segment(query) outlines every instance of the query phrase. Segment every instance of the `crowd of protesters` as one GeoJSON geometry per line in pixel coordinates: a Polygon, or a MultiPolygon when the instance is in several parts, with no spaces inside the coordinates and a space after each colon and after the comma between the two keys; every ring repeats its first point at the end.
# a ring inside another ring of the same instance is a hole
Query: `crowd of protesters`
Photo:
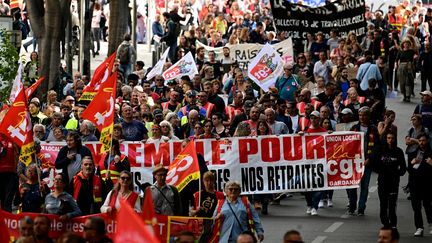
{"type": "MultiPolygon", "coordinates": [[[[196,139],[270,135],[297,134],[340,131],[357,131],[365,133],[365,171],[359,189],[347,189],[348,215],[365,216],[371,173],[378,172],[378,193],[380,201],[380,217],[385,230],[397,227],[396,208],[400,179],[408,170],[409,178],[406,188],[409,192],[415,220],[415,236],[423,236],[422,206],[426,213],[428,224],[432,224],[432,192],[429,186],[432,182],[432,154],[430,132],[432,128],[431,55],[430,32],[432,25],[432,9],[423,8],[420,1],[411,6],[404,0],[397,6],[390,6],[386,12],[379,10],[371,12],[366,7],[367,34],[363,39],[352,33],[341,37],[334,28],[328,37],[323,33],[309,33],[306,40],[294,44],[294,64],[284,64],[284,72],[267,93],[259,89],[235,60],[230,58],[230,49],[226,44],[258,43],[277,43],[287,38],[286,32],[276,32],[269,5],[261,1],[240,0],[236,1],[196,1],[191,5],[182,0],[167,13],[160,10],[152,27],[154,34],[171,49],[164,67],[164,71],[189,52],[193,53],[199,73],[192,77],[184,76],[177,80],[164,80],[160,74],[148,80],[146,74],[152,69],[145,69],[143,61],[136,61],[136,52],[128,46],[126,57],[119,56],[115,67],[119,72],[113,146],[99,161],[95,161],[83,142],[98,141],[99,132],[91,122],[79,118],[90,102],[80,100],[84,87],[90,82],[90,77],[76,73],[72,75],[61,69],[63,79],[43,100],[31,98],[29,106],[36,145],[41,142],[62,141],[67,143],[59,152],[54,166],[63,171],[54,177],[54,191],[50,191],[40,180],[48,175],[40,171],[40,160],[26,166],[17,159],[18,149],[4,136],[0,137],[0,154],[1,208],[8,211],[57,213],[63,219],[100,212],[113,213],[119,209],[121,198],[125,199],[138,212],[142,212],[138,193],[134,191],[128,158],[119,151],[121,141],[164,142],[176,140],[192,141],[196,139]],[[417,106],[411,118],[412,126],[406,133],[406,152],[400,148],[402,141],[397,141],[398,128],[394,123],[396,112],[386,108],[386,97],[399,90],[403,96],[402,102],[411,102],[411,97],[417,94],[414,89],[415,73],[420,73],[422,103],[417,106]],[[224,47],[222,57],[197,45],[197,41],[212,47],[224,47]],[[192,20],[185,23],[186,16],[192,13],[192,20]]],[[[207,170],[200,154],[204,189],[200,192],[194,187],[186,193],[166,184],[167,169],[162,166],[155,166],[153,172],[155,181],[141,186],[150,186],[156,212],[165,215],[202,216],[224,219],[219,227],[221,242],[234,242],[246,230],[253,230],[261,241],[265,236],[258,213],[267,214],[269,203],[277,204],[290,193],[242,197],[239,183],[232,181],[225,183],[224,194],[214,190],[214,175],[207,170]]],[[[333,207],[333,191],[305,192],[306,213],[315,216],[322,207],[333,207]]],[[[34,81],[37,77],[37,55],[35,51],[26,67],[26,78],[34,81]]],[[[129,44],[130,36],[126,34],[122,45],[129,44]]],[[[100,222],[96,220],[92,225],[100,228],[100,222]]],[[[212,225],[203,228],[211,231],[212,225]]]]}

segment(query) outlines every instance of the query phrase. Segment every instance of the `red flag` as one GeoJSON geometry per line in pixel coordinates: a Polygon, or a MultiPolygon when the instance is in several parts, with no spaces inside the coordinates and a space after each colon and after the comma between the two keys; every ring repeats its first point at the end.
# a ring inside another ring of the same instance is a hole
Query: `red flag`
{"type": "Polygon", "coordinates": [[[10,242],[10,237],[9,232],[6,225],[5,221],[5,217],[3,216],[3,212],[0,208],[0,242],[10,242]]]}
{"type": "Polygon", "coordinates": [[[155,226],[157,222],[156,213],[155,213],[153,201],[152,194],[150,187],[151,186],[148,186],[145,191],[144,195],[144,199],[142,207],[142,216],[144,220],[145,224],[152,225],[150,226],[155,226]]]}
{"type": "Polygon", "coordinates": [[[20,160],[28,165],[31,161],[31,155],[35,152],[33,139],[32,124],[30,118],[30,114],[27,107],[25,93],[22,87],[18,92],[16,97],[9,110],[6,112],[5,116],[0,125],[0,133],[2,133],[8,137],[21,148],[20,160]]]}
{"type": "Polygon", "coordinates": [[[83,94],[80,98],[80,100],[87,100],[91,101],[95,96],[103,84],[107,81],[111,74],[115,60],[116,53],[114,51],[114,53],[98,66],[95,71],[93,77],[88,85],[84,88],[83,93],[83,94]]]}
{"type": "Polygon", "coordinates": [[[187,144],[187,145],[183,150],[174,160],[169,166],[169,170],[167,176],[166,183],[173,185],[180,191],[190,182],[193,180],[199,179],[200,175],[200,171],[194,142],[192,141],[187,144]]]}
{"type": "Polygon", "coordinates": [[[28,98],[32,97],[31,96],[38,87],[42,82],[42,81],[46,78],[42,77],[38,79],[35,83],[25,90],[26,96],[28,98]]]}
{"type": "Polygon", "coordinates": [[[152,242],[156,243],[161,241],[153,234],[149,231],[147,227],[142,220],[126,201],[121,201],[121,207],[117,216],[117,231],[114,237],[114,242],[118,243],[122,242],[135,243],[148,242],[152,242]]]}
{"type": "Polygon", "coordinates": [[[82,114],[81,117],[90,121],[93,122],[101,133],[100,138],[100,142],[102,143],[101,152],[109,150],[110,148],[114,122],[114,110],[116,95],[117,74],[116,72],[109,76],[107,81],[102,84],[100,89],[89,105],[86,109],[82,114]]]}

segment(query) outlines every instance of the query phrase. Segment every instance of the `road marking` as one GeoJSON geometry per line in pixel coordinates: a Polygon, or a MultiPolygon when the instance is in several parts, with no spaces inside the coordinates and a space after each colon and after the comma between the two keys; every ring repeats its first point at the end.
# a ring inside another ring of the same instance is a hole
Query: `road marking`
{"type": "Polygon", "coordinates": [[[342,215],[341,216],[340,218],[346,219],[350,217],[350,215],[346,213],[342,215]]]}
{"type": "Polygon", "coordinates": [[[324,242],[324,240],[328,237],[326,236],[318,236],[310,243],[320,243],[324,242]]]}
{"type": "Polygon", "coordinates": [[[376,191],[377,190],[377,186],[372,186],[369,188],[369,192],[372,193],[376,191]]]}
{"type": "Polygon", "coordinates": [[[342,224],[343,226],[343,222],[335,222],[324,231],[326,233],[332,233],[338,229],[342,224]]]}

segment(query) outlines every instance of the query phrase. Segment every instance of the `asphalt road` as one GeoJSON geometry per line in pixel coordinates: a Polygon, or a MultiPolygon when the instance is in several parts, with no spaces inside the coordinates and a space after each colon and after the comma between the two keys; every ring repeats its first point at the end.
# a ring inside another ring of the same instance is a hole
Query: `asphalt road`
{"type": "MultiPolygon", "coordinates": [[[[331,243],[362,242],[376,242],[379,229],[382,226],[379,217],[379,202],[377,190],[377,176],[374,172],[370,181],[369,196],[365,216],[349,216],[345,214],[348,201],[345,190],[341,190],[335,191],[333,199],[334,204],[334,208],[325,208],[318,210],[318,216],[311,216],[306,214],[306,204],[304,198],[301,194],[297,193],[291,198],[283,200],[280,206],[269,206],[269,214],[262,217],[265,233],[265,242],[282,242],[283,234],[287,231],[293,229],[300,231],[305,242],[316,243],[326,242],[331,243]]],[[[428,234],[429,231],[426,220],[424,215],[425,230],[423,238],[417,238],[413,237],[415,230],[413,214],[410,202],[400,187],[397,211],[398,221],[398,229],[401,235],[401,242],[415,242],[421,243],[432,242],[432,235],[428,234]]],[[[418,80],[415,88],[416,92],[416,96],[411,103],[402,103],[400,95],[397,99],[387,99],[386,103],[388,108],[396,111],[396,118],[395,123],[398,127],[398,143],[404,151],[405,147],[404,138],[410,126],[410,119],[415,107],[420,101],[419,93],[420,87],[418,80]]],[[[401,187],[405,185],[408,177],[406,174],[401,180],[401,187]]]]}

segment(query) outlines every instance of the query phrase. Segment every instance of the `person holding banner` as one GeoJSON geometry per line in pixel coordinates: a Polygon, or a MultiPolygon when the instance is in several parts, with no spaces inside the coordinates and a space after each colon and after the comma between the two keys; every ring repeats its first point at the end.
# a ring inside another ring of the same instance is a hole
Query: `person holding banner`
{"type": "MultiPolygon", "coordinates": [[[[321,191],[315,191],[313,192],[307,192],[305,193],[305,197],[307,204],[307,208],[306,213],[311,215],[314,216],[318,215],[318,212],[319,204],[322,198],[323,192],[321,191]]],[[[310,125],[308,129],[307,128],[306,133],[318,133],[327,132],[326,128],[321,127],[320,122],[321,124],[320,112],[316,111],[312,111],[309,117],[310,121],[310,125]]],[[[299,132],[300,136],[304,134],[304,132],[299,132]]]]}
{"type": "Polygon", "coordinates": [[[257,212],[255,210],[246,197],[240,197],[241,189],[240,183],[233,181],[226,182],[225,188],[226,198],[219,200],[215,211],[213,215],[215,219],[213,230],[212,242],[225,242],[234,243],[242,232],[249,230],[257,234],[259,240],[264,241],[264,230],[257,212]]]}
{"type": "MultiPolygon", "coordinates": [[[[364,151],[365,155],[364,170],[362,178],[360,184],[360,195],[358,201],[358,216],[364,216],[369,189],[369,183],[371,175],[371,170],[369,165],[374,163],[378,154],[380,147],[380,138],[376,126],[371,123],[371,109],[366,106],[360,108],[358,112],[359,118],[359,123],[355,125],[351,128],[351,131],[360,131],[364,133],[365,142],[364,143],[364,151]]],[[[347,189],[347,192],[349,200],[349,207],[348,214],[354,215],[357,207],[357,187],[352,189],[347,189]]]]}

